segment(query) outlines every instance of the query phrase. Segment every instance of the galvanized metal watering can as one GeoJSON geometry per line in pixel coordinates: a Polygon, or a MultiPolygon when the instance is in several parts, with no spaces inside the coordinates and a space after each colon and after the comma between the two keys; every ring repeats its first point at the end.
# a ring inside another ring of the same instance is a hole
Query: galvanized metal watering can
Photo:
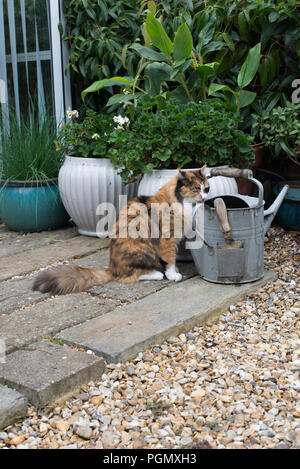
{"type": "Polygon", "coordinates": [[[226,169],[211,169],[210,176],[241,177],[250,179],[258,187],[258,197],[243,196],[239,194],[229,195],[220,195],[212,198],[208,197],[204,204],[195,206],[193,213],[193,229],[203,242],[202,248],[194,248],[196,240],[189,240],[188,245],[199,274],[206,280],[219,283],[243,283],[255,281],[263,277],[264,273],[264,237],[284,199],[289,187],[288,185],[284,186],[274,202],[268,209],[264,211],[263,186],[259,181],[253,178],[252,170],[241,170],[234,168],[226,169]],[[222,205],[227,208],[222,213],[222,205]],[[223,225],[219,223],[223,217],[223,225]]]}

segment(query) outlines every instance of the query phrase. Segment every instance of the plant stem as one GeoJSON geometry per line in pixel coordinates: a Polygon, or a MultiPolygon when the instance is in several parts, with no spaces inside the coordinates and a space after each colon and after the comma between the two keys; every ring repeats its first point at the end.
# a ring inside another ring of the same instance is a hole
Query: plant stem
{"type": "Polygon", "coordinates": [[[133,83],[132,89],[133,95],[135,92],[135,88],[136,88],[140,89],[137,87],[137,83],[141,73],[146,66],[147,66],[149,62],[147,62],[143,57],[141,65],[138,71],[133,83]]]}
{"type": "MultiPolygon", "coordinates": [[[[189,91],[185,81],[181,72],[179,75],[178,73],[178,77],[190,101],[194,102],[194,98],[193,97],[189,91]]],[[[170,56],[169,55],[168,60],[169,64],[174,68],[174,64],[170,56]]]]}
{"type": "Polygon", "coordinates": [[[201,81],[201,94],[202,100],[206,100],[206,90],[205,81],[203,78],[201,81]]]}
{"type": "Polygon", "coordinates": [[[188,97],[190,101],[194,102],[194,99],[190,93],[187,86],[185,81],[182,75],[183,74],[178,74],[178,76],[182,85],[185,90],[188,97]]]}
{"type": "Polygon", "coordinates": [[[237,113],[240,113],[240,94],[236,97],[237,101],[237,113]]]}
{"type": "Polygon", "coordinates": [[[293,162],[299,166],[300,166],[300,163],[296,160],[290,155],[287,154],[288,158],[293,162]]]}

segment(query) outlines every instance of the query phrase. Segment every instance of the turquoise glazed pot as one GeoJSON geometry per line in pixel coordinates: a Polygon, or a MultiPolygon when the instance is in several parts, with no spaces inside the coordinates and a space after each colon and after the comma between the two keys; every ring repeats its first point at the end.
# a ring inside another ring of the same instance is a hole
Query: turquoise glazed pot
{"type": "Polygon", "coordinates": [[[39,183],[18,181],[6,184],[1,183],[0,190],[0,196],[1,216],[4,223],[11,231],[34,232],[52,229],[57,229],[66,225],[70,217],[62,204],[57,185],[57,180],[49,180],[48,183],[39,183]]]}
{"type": "Polygon", "coordinates": [[[276,195],[280,192],[283,184],[288,184],[290,187],[286,196],[277,214],[276,219],[279,225],[287,230],[300,231],[300,180],[294,181],[286,181],[278,184],[274,186],[273,190],[276,195]]]}

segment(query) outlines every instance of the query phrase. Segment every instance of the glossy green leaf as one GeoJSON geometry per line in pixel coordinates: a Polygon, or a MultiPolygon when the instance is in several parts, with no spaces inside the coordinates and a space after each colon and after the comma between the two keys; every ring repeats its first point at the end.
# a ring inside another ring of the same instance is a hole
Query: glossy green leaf
{"type": "Polygon", "coordinates": [[[296,155],[294,151],[282,140],[280,140],[279,143],[282,149],[287,153],[288,153],[288,155],[295,157],[296,155]]]}
{"type": "Polygon", "coordinates": [[[134,94],[116,94],[111,97],[108,102],[106,106],[110,106],[115,104],[126,103],[129,101],[136,99],[137,99],[143,94],[141,93],[136,93],[134,94]]]}
{"type": "Polygon", "coordinates": [[[261,54],[261,43],[257,43],[249,52],[242,66],[238,76],[238,85],[240,89],[245,88],[253,79],[257,72],[259,66],[261,54]]]}
{"type": "Polygon", "coordinates": [[[145,45],[146,47],[150,47],[151,43],[151,40],[146,30],[146,25],[145,22],[142,26],[141,31],[142,29],[142,34],[144,39],[145,45]]]}
{"type": "Polygon", "coordinates": [[[270,13],[268,18],[271,24],[272,23],[273,23],[279,19],[280,15],[280,13],[276,11],[274,11],[270,13]]]}
{"type": "Polygon", "coordinates": [[[152,96],[156,96],[160,94],[160,89],[162,81],[170,80],[170,76],[172,72],[172,68],[169,64],[163,63],[154,62],[145,68],[145,75],[148,79],[148,84],[147,89],[148,93],[152,96]]]}
{"type": "Polygon", "coordinates": [[[193,46],[193,39],[189,28],[185,22],[179,28],[175,34],[173,46],[173,56],[176,61],[189,58],[191,54],[193,46]]]}
{"type": "Polygon", "coordinates": [[[231,51],[233,52],[235,49],[235,48],[232,38],[228,33],[224,32],[222,35],[226,44],[231,51]]]}
{"type": "Polygon", "coordinates": [[[213,38],[216,26],[216,13],[214,10],[213,12],[210,16],[209,14],[209,19],[204,25],[200,32],[198,37],[199,41],[198,45],[200,49],[201,50],[203,46],[210,43],[210,42],[213,38]]]}
{"type": "Polygon", "coordinates": [[[215,83],[211,83],[209,87],[208,94],[209,96],[214,94],[215,93],[219,91],[228,91],[232,93],[233,95],[237,96],[238,94],[229,87],[230,86],[215,83]]]}
{"type": "Polygon", "coordinates": [[[154,46],[161,50],[165,55],[170,56],[172,52],[173,48],[173,44],[171,40],[165,31],[161,23],[148,11],[146,22],[146,30],[154,46]]]}
{"type": "Polygon", "coordinates": [[[136,43],[131,46],[131,49],[133,49],[140,55],[145,58],[149,60],[156,61],[161,61],[163,62],[167,60],[167,57],[162,53],[136,43]]]}
{"type": "Polygon", "coordinates": [[[122,77],[112,77],[114,78],[100,80],[93,83],[89,87],[82,91],[81,95],[83,102],[85,98],[85,97],[88,93],[92,93],[97,92],[101,89],[107,87],[116,86],[114,85],[124,86],[128,86],[132,85],[132,79],[131,81],[122,77]]]}
{"type": "Polygon", "coordinates": [[[197,67],[196,69],[202,79],[212,74],[214,74],[215,70],[215,67],[219,65],[219,63],[217,62],[213,62],[213,63],[202,65],[197,67]]]}
{"type": "Polygon", "coordinates": [[[242,90],[240,94],[240,109],[249,105],[253,102],[256,97],[257,94],[256,93],[245,90],[242,90]]]}

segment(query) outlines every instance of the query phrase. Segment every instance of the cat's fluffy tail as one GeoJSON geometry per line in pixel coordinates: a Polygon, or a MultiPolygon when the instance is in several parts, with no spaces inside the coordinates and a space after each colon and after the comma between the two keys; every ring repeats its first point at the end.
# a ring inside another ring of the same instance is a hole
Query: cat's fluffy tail
{"type": "Polygon", "coordinates": [[[50,293],[54,295],[62,295],[72,293],[76,293],[87,290],[93,286],[105,284],[113,280],[113,276],[108,269],[104,270],[97,270],[79,267],[73,265],[71,266],[62,266],[44,271],[40,272],[34,282],[33,289],[35,291],[39,291],[43,293],[50,293]]]}

